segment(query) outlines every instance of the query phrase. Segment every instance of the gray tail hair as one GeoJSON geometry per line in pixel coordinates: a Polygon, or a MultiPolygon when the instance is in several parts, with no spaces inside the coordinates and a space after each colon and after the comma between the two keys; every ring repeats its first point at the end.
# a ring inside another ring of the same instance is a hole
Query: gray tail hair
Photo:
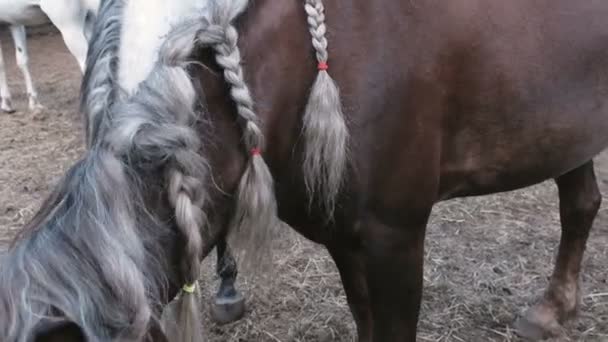
{"type": "Polygon", "coordinates": [[[309,29],[312,36],[312,42],[319,65],[319,72],[316,80],[312,88],[303,119],[304,153],[304,176],[311,203],[315,199],[321,199],[321,206],[326,212],[330,220],[333,216],[336,199],[340,191],[347,165],[348,130],[345,121],[338,87],[327,71],[328,65],[328,42],[326,36],[326,27],[323,0],[306,0],[305,9],[308,16],[309,29]]]}

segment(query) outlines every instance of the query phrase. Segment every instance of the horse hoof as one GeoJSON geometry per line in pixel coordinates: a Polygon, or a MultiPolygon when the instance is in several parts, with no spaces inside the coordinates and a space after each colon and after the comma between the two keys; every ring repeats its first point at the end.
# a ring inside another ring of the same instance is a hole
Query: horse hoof
{"type": "Polygon", "coordinates": [[[532,307],[534,308],[529,309],[523,317],[519,318],[515,324],[515,329],[520,336],[533,341],[537,341],[559,336],[561,331],[561,326],[557,321],[552,313],[542,308],[532,307]]]}
{"type": "Polygon", "coordinates": [[[16,112],[16,110],[12,108],[3,108],[0,110],[4,113],[8,114],[12,114],[16,112]]]}
{"type": "Polygon", "coordinates": [[[234,295],[236,296],[226,297],[220,297],[216,298],[214,303],[211,306],[211,317],[216,323],[221,325],[226,324],[237,321],[242,318],[245,312],[245,300],[243,296],[239,294],[234,295]]]}

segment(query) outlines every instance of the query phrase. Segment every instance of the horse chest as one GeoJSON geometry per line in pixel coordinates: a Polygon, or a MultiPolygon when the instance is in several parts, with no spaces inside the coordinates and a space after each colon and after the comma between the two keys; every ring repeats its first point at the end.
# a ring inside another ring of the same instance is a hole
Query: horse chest
{"type": "Polygon", "coordinates": [[[49,22],[49,19],[39,7],[39,0],[0,0],[0,22],[2,22],[17,25],[26,25],[26,26],[43,24],[49,22]]]}

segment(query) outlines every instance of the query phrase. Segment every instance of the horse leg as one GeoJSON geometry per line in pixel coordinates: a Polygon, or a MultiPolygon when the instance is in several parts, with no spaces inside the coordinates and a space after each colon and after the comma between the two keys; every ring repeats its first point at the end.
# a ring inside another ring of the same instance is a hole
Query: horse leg
{"type": "Polygon", "coordinates": [[[7,113],[12,113],[15,111],[11,104],[11,97],[10,90],[8,86],[4,61],[3,56],[2,48],[0,45],[0,97],[1,99],[0,110],[7,113]]]}
{"type": "Polygon", "coordinates": [[[338,268],[345,293],[346,293],[348,303],[357,327],[358,342],[372,342],[372,324],[371,307],[365,270],[366,270],[363,254],[359,251],[346,250],[342,247],[329,247],[328,249],[332,257],[338,268]]]}
{"type": "Polygon", "coordinates": [[[245,301],[243,296],[236,290],[235,285],[236,279],[238,272],[236,262],[227,244],[226,240],[222,237],[216,246],[217,256],[216,272],[220,278],[220,286],[214,302],[211,307],[211,315],[214,321],[220,324],[227,324],[238,320],[244,315],[245,309],[245,301]]]}
{"type": "Polygon", "coordinates": [[[351,307],[358,326],[359,340],[367,342],[415,342],[417,324],[422,292],[424,237],[426,223],[410,225],[398,225],[393,222],[387,223],[374,218],[368,218],[356,224],[353,230],[359,234],[359,242],[351,246],[351,254],[332,251],[343,280],[344,287],[351,307]]]}
{"type": "Polygon", "coordinates": [[[40,8],[46,13],[48,17],[61,33],[64,41],[68,49],[77,61],[82,73],[84,73],[86,66],[86,61],[88,46],[88,42],[85,36],[85,28],[86,10],[81,5],[79,1],[68,1],[62,6],[57,6],[55,1],[48,0],[40,2],[40,8]]]}
{"type": "Polygon", "coordinates": [[[561,324],[575,315],[580,299],[580,289],[579,284],[581,264],[588,236],[595,217],[599,209],[602,198],[598,188],[593,168],[593,162],[591,161],[586,164],[556,179],[559,192],[562,233],[555,268],[549,286],[540,302],[531,308],[517,323],[517,328],[520,334],[532,339],[541,339],[559,333],[561,324]]]}
{"type": "Polygon", "coordinates": [[[28,64],[29,60],[27,48],[26,33],[24,26],[18,25],[20,26],[10,26],[10,29],[15,45],[16,62],[23,75],[26,84],[26,88],[28,99],[28,107],[30,111],[37,111],[44,108],[39,102],[37,93],[33,83],[28,64]]]}

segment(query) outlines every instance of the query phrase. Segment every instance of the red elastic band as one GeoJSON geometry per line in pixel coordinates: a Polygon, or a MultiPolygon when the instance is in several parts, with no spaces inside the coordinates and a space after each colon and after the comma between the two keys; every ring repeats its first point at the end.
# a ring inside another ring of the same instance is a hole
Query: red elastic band
{"type": "Polygon", "coordinates": [[[319,62],[318,65],[318,70],[323,71],[325,71],[329,69],[329,67],[327,63],[328,62],[319,62]]]}
{"type": "Polygon", "coordinates": [[[252,149],[251,150],[251,154],[252,156],[261,155],[261,149],[259,148],[254,148],[252,149]]]}

